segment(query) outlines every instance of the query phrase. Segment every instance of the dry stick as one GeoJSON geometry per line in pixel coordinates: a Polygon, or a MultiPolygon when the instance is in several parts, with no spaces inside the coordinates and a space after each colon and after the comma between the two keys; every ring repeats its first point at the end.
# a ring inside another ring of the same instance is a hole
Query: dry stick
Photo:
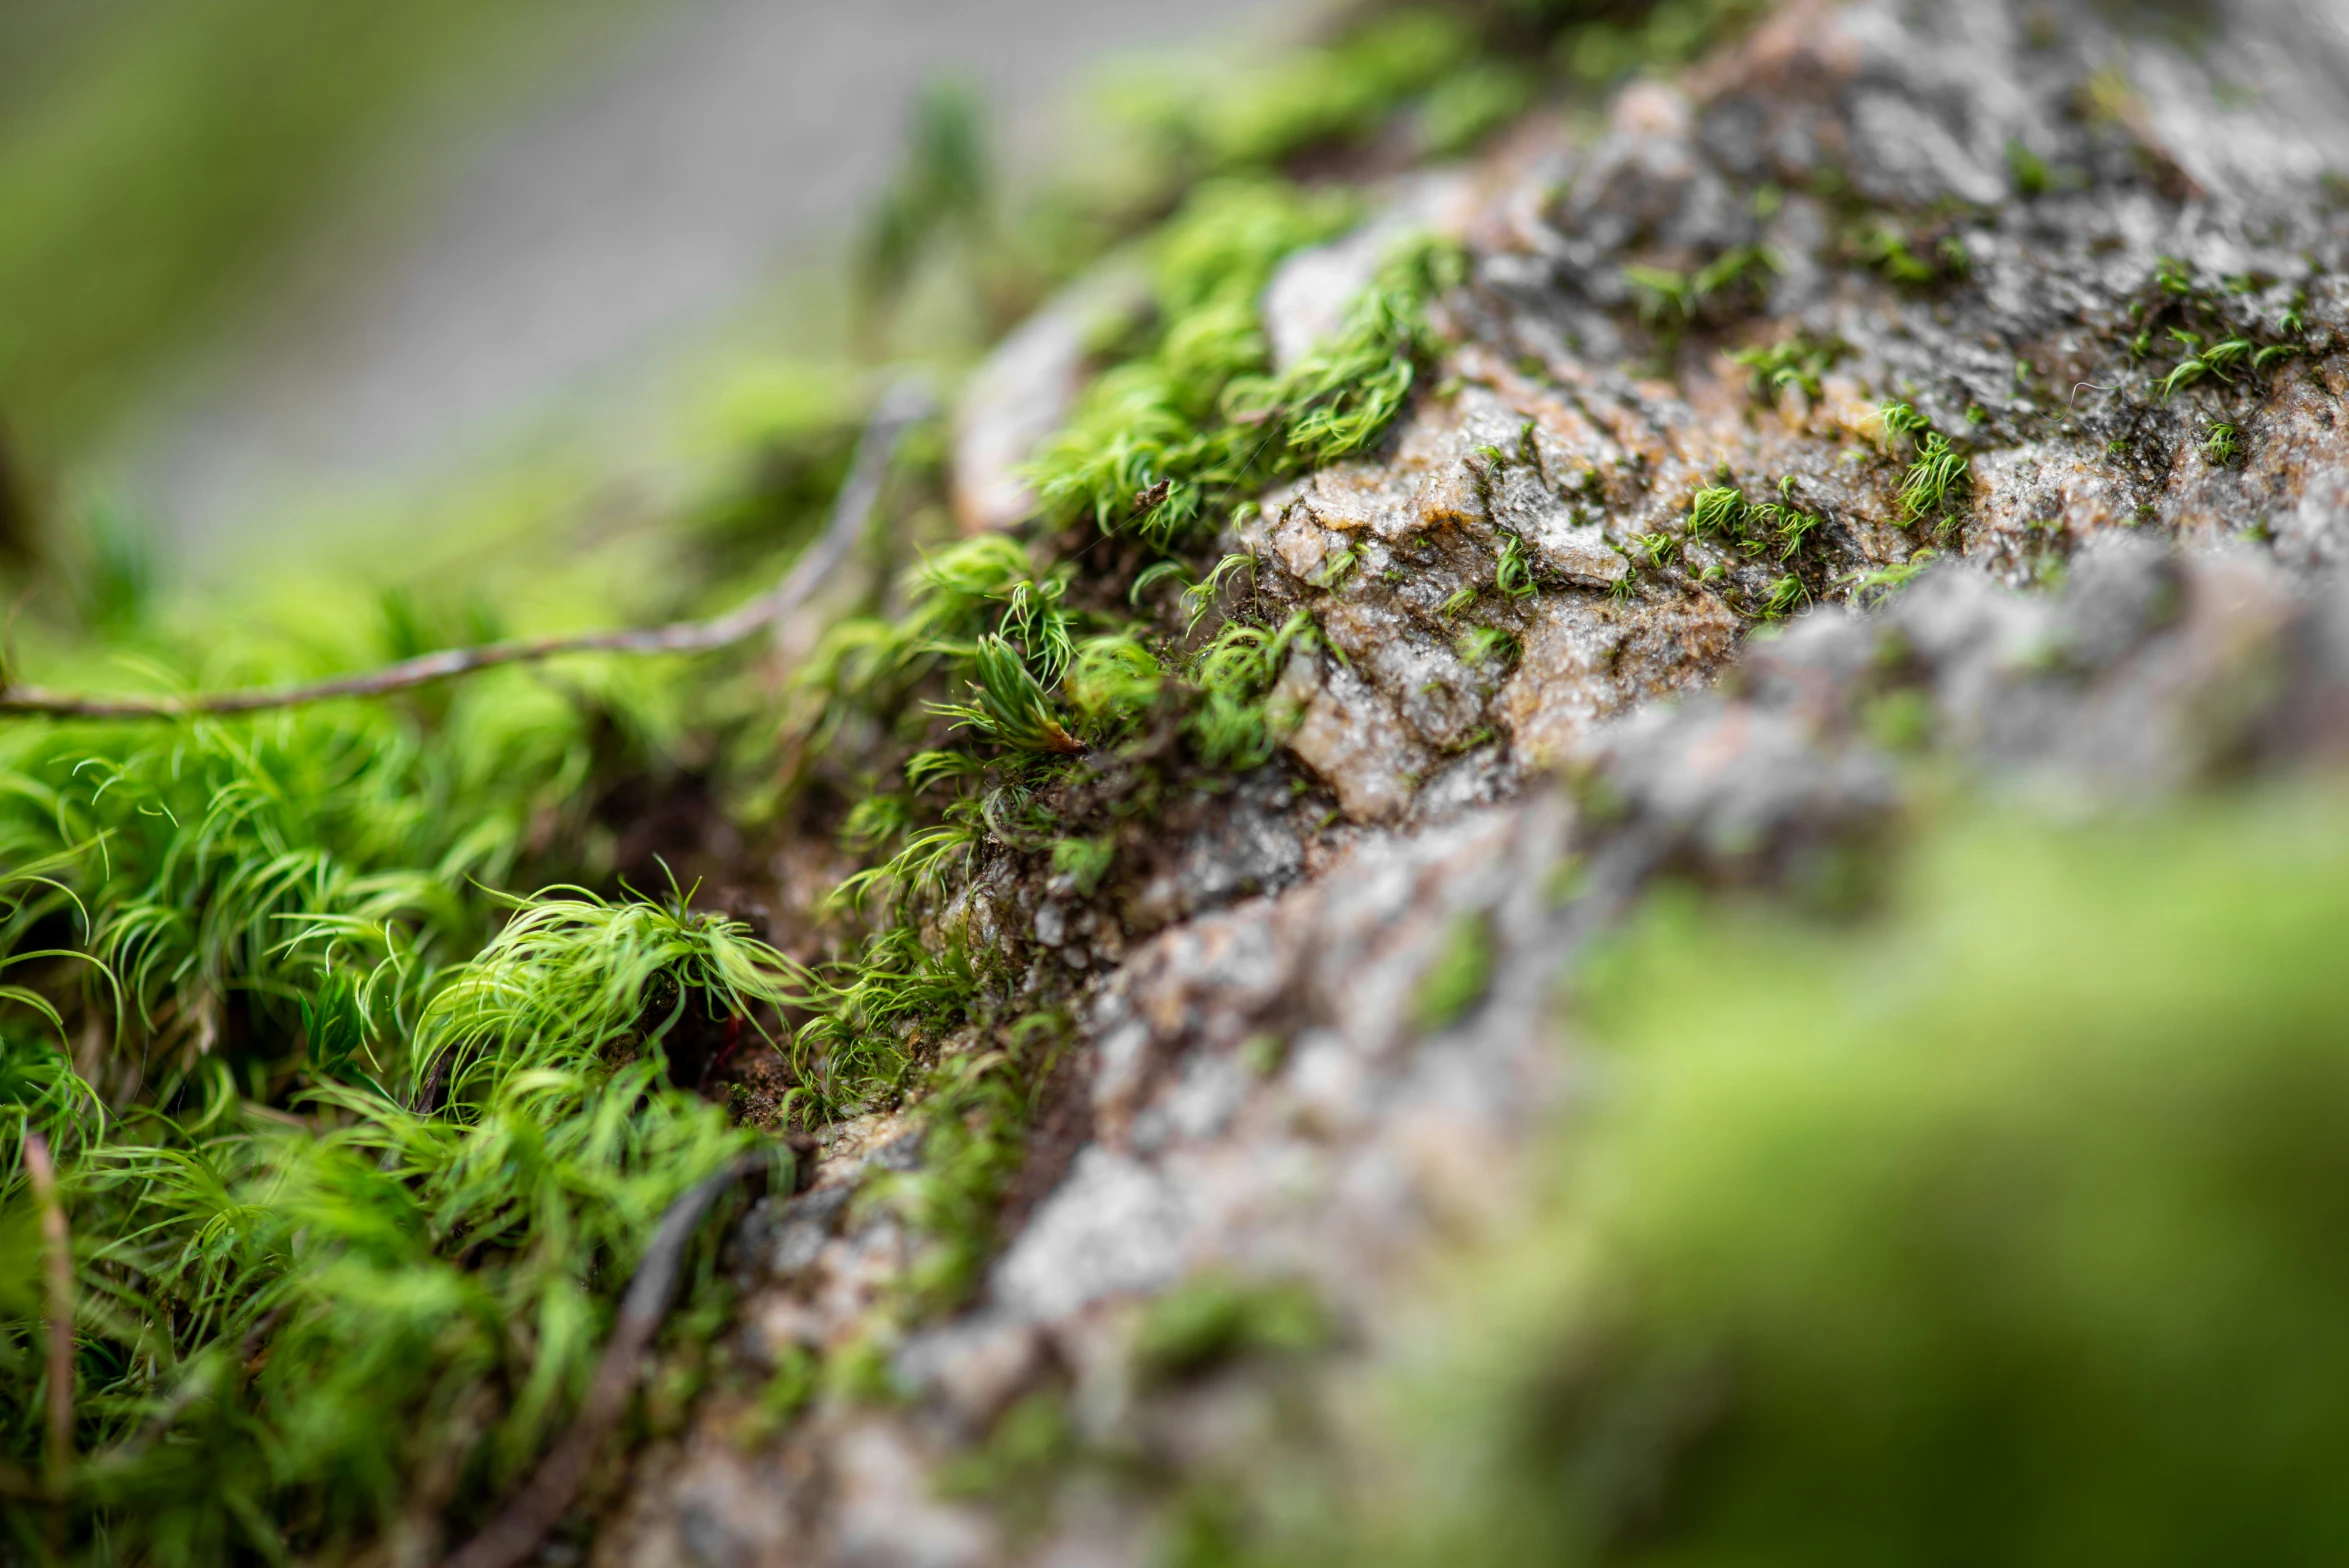
{"type": "Polygon", "coordinates": [[[624,1296],[618,1321],[577,1417],[525,1486],[488,1527],[445,1561],[441,1568],[513,1568],[529,1556],[573,1502],[606,1437],[622,1415],[641,1368],[644,1353],[663,1320],[688,1243],[710,1205],[733,1184],[768,1168],[766,1156],[748,1155],[684,1193],[668,1208],[624,1296]]]}
{"type": "MultiPolygon", "coordinates": [[[[74,1351],[74,1283],[69,1226],[57,1188],[55,1171],[45,1134],[27,1128],[22,1147],[41,1226],[45,1254],[48,1318],[45,1477],[50,1497],[61,1500],[69,1483],[73,1459],[74,1351]]],[[[52,1516],[53,1531],[62,1523],[52,1516]]]]}
{"type": "Polygon", "coordinates": [[[430,653],[375,670],[298,685],[179,696],[91,696],[16,685],[0,686],[0,713],[92,718],[177,718],[271,710],[340,698],[376,696],[490,668],[576,653],[605,652],[643,655],[707,653],[731,646],[784,621],[839,567],[877,501],[899,438],[934,410],[929,392],[911,377],[894,384],[881,398],[858,444],[848,480],[839,493],[825,533],[799,557],[774,589],[715,619],[636,630],[608,631],[475,646],[430,653]]]}

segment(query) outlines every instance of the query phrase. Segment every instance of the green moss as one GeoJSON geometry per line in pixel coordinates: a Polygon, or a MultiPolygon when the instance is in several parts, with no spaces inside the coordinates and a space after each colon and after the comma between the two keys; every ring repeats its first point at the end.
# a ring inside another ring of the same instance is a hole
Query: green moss
{"type": "Polygon", "coordinates": [[[918,1170],[889,1177],[872,1189],[872,1199],[894,1204],[903,1212],[923,1246],[902,1286],[912,1311],[932,1315],[967,1302],[997,1246],[995,1223],[1002,1196],[1024,1157],[1026,1133],[1041,1089],[1055,1067],[1071,1026],[1061,1013],[1030,1014],[1002,1032],[1002,1048],[950,1056],[929,1073],[917,1098],[917,1120],[923,1132],[923,1160],[918,1170]]]}
{"type": "Polygon", "coordinates": [[[1266,700],[1293,650],[1304,650],[1319,640],[1307,613],[1298,611],[1276,631],[1239,623],[1227,626],[1193,661],[1190,679],[1202,698],[1184,728],[1202,760],[1215,767],[1245,771],[1269,760],[1287,722],[1266,700]]]}
{"type": "Polygon", "coordinates": [[[1287,457],[1282,428],[1260,429],[1226,417],[1234,400],[1245,398],[1258,409],[1281,401],[1285,389],[1265,375],[1269,354],[1256,318],[1256,301],[1278,261],[1297,248],[1331,237],[1352,218],[1352,202],[1342,194],[1310,196],[1274,182],[1225,182],[1201,187],[1158,239],[1157,295],[1163,331],[1150,353],[1110,369],[1090,386],[1070,426],[1047,443],[1034,468],[1037,485],[1047,504],[1068,520],[1087,515],[1105,532],[1132,528],[1161,543],[1184,535],[1200,523],[1211,495],[1220,498],[1247,477],[1269,482],[1287,457]]]}
{"type": "Polygon", "coordinates": [[[1433,1033],[1452,1026],[1483,1000],[1492,978],[1495,959],[1495,937],[1489,917],[1481,913],[1465,913],[1452,920],[1442,944],[1418,982],[1413,1005],[1414,1021],[1423,1032],[1433,1033]]]}
{"type": "Polygon", "coordinates": [[[990,216],[993,183],[980,102],[967,85],[951,81],[932,85],[915,104],[909,147],[894,181],[868,217],[857,270],[857,285],[874,304],[901,294],[926,254],[954,235],[982,232],[990,216]]]}
{"type": "Polygon", "coordinates": [[[1524,8],[1561,27],[1555,49],[1570,69],[1587,83],[1603,85],[1640,69],[1681,65],[1768,13],[1768,0],[1664,0],[1651,4],[1617,4],[1610,0],[1526,0],[1524,8]]]}
{"type": "Polygon", "coordinates": [[[1919,443],[1915,459],[1903,478],[1900,494],[1903,521],[1913,524],[1940,513],[1942,533],[1950,528],[1949,504],[1971,487],[1970,464],[1939,431],[1928,431],[1919,443]]]}
{"type": "Polygon", "coordinates": [[[1315,1292],[1298,1282],[1258,1283],[1213,1271],[1195,1275],[1152,1301],[1137,1336],[1134,1355],[1145,1380],[1168,1381],[1203,1373],[1243,1356],[1310,1350],[1328,1341],[1334,1326],[1315,1292]]]}
{"type": "Polygon", "coordinates": [[[1799,576],[1790,573],[1774,581],[1766,592],[1761,610],[1765,619],[1781,619],[1811,599],[1809,589],[1799,576]]]}
{"type": "Polygon", "coordinates": [[[1775,270],[1777,264],[1766,250],[1747,245],[1725,251],[1692,273],[1641,264],[1624,268],[1624,279],[1638,297],[1638,306],[1642,319],[1651,325],[1676,330],[1695,323],[1711,304],[1758,287],[1767,273],[1775,270]]]}
{"type": "Polygon", "coordinates": [[[1123,119],[1143,130],[1174,165],[1192,175],[1273,166],[1308,148],[1362,141],[1375,133],[1397,109],[1470,63],[1477,40],[1467,21],[1455,11],[1423,6],[1398,8],[1373,17],[1322,48],[1284,52],[1276,61],[1226,62],[1212,74],[1157,74],[1117,82],[1113,102],[1123,119]]]}
{"type": "Polygon", "coordinates": [[[1916,551],[1907,561],[1865,570],[1854,570],[1839,578],[1837,583],[1863,606],[1882,600],[1911,583],[1938,559],[1938,552],[1930,547],[1916,551]]]}
{"type": "Polygon", "coordinates": [[[1747,517],[1748,504],[1742,492],[1733,486],[1723,485],[1700,489],[1692,499],[1687,528],[1691,537],[1726,536],[1735,532],[1747,517]]]}
{"type": "Polygon", "coordinates": [[[1583,1027],[1612,1042],[1607,1096],[1575,1129],[1555,1216],[1484,1268],[1489,1308],[1459,1321],[1395,1476],[1414,1478],[1370,1511],[1399,1561],[1927,1564],[1962,1546],[1983,1560],[2328,1562],[2349,1530],[2326,1466],[2349,1434],[2336,1391],[2349,1377],[2337,1236],[2349,1064],[2333,1006],[2331,933],[2349,914],[2349,841],[2339,800],[2265,797],[2082,828],[1983,822],[1937,833],[1885,916],[1864,927],[1813,928],[1782,910],[1662,901],[1583,985],[1583,1027]]]}
{"type": "Polygon", "coordinates": [[[1490,133],[1520,115],[1532,103],[1538,89],[1538,78],[1523,66],[1503,60],[1479,59],[1445,76],[1429,91],[1420,107],[1421,140],[1432,155],[1447,156],[1466,152],[1490,133]]]}
{"type": "Polygon", "coordinates": [[[1055,874],[1067,876],[1078,894],[1088,896],[1099,887],[1115,860],[1115,844],[1113,839],[1105,837],[1094,839],[1065,838],[1055,842],[1052,848],[1051,864],[1055,874]]]}
{"type": "Polygon", "coordinates": [[[1047,1392],[1028,1395],[1015,1403],[997,1419],[983,1442],[955,1455],[939,1470],[938,1485],[946,1496],[983,1503],[1021,1539],[1033,1537],[1048,1523],[1059,1485],[1085,1456],[1084,1446],[1059,1395],[1047,1392]]]}
{"type": "Polygon", "coordinates": [[[1505,669],[1515,664],[1522,651],[1521,641],[1515,633],[1503,627],[1481,626],[1472,628],[1455,641],[1455,651],[1463,662],[1475,668],[1505,669]]]}
{"type": "Polygon", "coordinates": [[[1874,697],[1861,711],[1862,726],[1873,743],[1890,751],[1911,752],[1922,750],[1932,737],[1934,716],[1932,701],[1927,694],[1912,688],[1903,688],[1874,697]]]}
{"type": "MultiPolygon", "coordinates": [[[[587,1375],[619,1288],[664,1206],[751,1144],[718,1107],[668,1084],[664,1041],[696,1019],[736,1019],[785,995],[789,967],[729,923],[643,903],[609,904],[574,894],[525,903],[478,958],[445,974],[424,1000],[396,949],[369,967],[364,928],[313,916],[292,935],[340,960],[301,1000],[315,1078],[294,1099],[302,1118],[268,1110],[265,1074],[248,1078],[226,1044],[179,1075],[199,1111],[109,1126],[60,1089],[57,1049],[12,1027],[0,1041],[12,1092],[0,1125],[10,1169],[0,1211],[19,1213],[26,1201],[14,1154],[23,1129],[40,1125],[68,1159],[83,1301],[76,1446],[105,1455],[78,1472],[70,1507],[86,1527],[103,1518],[111,1550],[175,1560],[290,1549],[323,1527],[367,1528],[399,1505],[397,1478],[451,1436],[445,1420],[479,1386],[502,1393],[444,1460],[476,1491],[510,1486],[552,1433],[587,1375]],[[167,1406],[177,1421],[161,1442],[131,1436],[167,1406]],[[422,1000],[411,1045],[395,1031],[405,996],[422,1000]],[[237,1346],[250,1334],[266,1340],[266,1366],[254,1374],[237,1346]]],[[[23,1374],[37,1303],[0,1301],[0,1425],[16,1448],[39,1430],[35,1379],[23,1374]]]]}
{"type": "Polygon", "coordinates": [[[1731,359],[1751,372],[1750,389],[1757,399],[1797,388],[1815,402],[1822,394],[1821,377],[1846,350],[1840,342],[1817,343],[1799,333],[1776,344],[1746,348],[1732,353],[1731,359]]]}
{"type": "Polygon", "coordinates": [[[2227,383],[2258,353],[2257,344],[2237,333],[2216,341],[2207,341],[2203,335],[2172,327],[2169,335],[2180,345],[2182,359],[2158,385],[2165,401],[2179,391],[2209,378],[2227,383]]]}
{"type": "Polygon", "coordinates": [[[1503,532],[1500,536],[1500,547],[1496,557],[1494,585],[1499,592],[1512,599],[1528,598],[1539,592],[1531,559],[1521,538],[1515,534],[1503,532]]]}

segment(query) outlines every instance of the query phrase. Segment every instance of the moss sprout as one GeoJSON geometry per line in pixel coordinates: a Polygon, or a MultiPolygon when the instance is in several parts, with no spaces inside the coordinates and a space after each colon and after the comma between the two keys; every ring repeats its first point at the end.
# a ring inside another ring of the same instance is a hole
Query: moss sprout
{"type": "Polygon", "coordinates": [[[1107,836],[1096,838],[1062,838],[1052,845],[1051,865],[1054,872],[1068,879],[1078,894],[1088,896],[1098,889],[1114,863],[1116,853],[1115,840],[1107,836]]]}
{"type": "Polygon", "coordinates": [[[2219,422],[2211,426],[2202,443],[2202,449],[2209,462],[2218,467],[2236,467],[2242,464],[2246,455],[2246,449],[2237,427],[2233,423],[2219,422]]]}
{"type": "Polygon", "coordinates": [[[1763,618],[1778,619],[1792,613],[1796,608],[1810,600],[1810,591],[1799,576],[1790,573],[1774,581],[1765,595],[1762,608],[1763,618]]]}
{"type": "Polygon", "coordinates": [[[1140,1328],[1133,1353],[1145,1380],[1163,1382],[1200,1375],[1242,1356],[1307,1351],[1329,1340],[1335,1326],[1315,1291],[1301,1282],[1255,1283],[1221,1271],[1208,1271],[1191,1277],[1153,1302],[1140,1328]]]}
{"type": "Polygon", "coordinates": [[[1948,505],[1971,486],[1969,463],[1938,431],[1928,431],[1920,442],[1915,459],[1903,478],[1900,494],[1903,521],[1912,524],[1939,513],[1946,521],[1948,505]]]}
{"type": "Polygon", "coordinates": [[[1710,303],[1742,286],[1753,284],[1778,266],[1766,250],[1753,246],[1732,247],[1692,273],[1644,265],[1626,266],[1622,277],[1638,297],[1640,317],[1652,326],[1675,328],[1693,324],[1710,303]]]}
{"type": "Polygon", "coordinates": [[[1521,538],[1513,533],[1503,533],[1495,566],[1494,587],[1509,598],[1529,598],[1538,591],[1530,557],[1521,538]]]}
{"type": "Polygon", "coordinates": [[[1700,489],[1692,499],[1688,520],[1688,532],[1693,537],[1725,537],[1735,533],[1746,518],[1749,504],[1741,491],[1733,486],[1722,485],[1700,489]]]}
{"type": "Polygon", "coordinates": [[[1500,627],[1483,626],[1474,628],[1463,634],[1455,643],[1455,651],[1464,663],[1477,668],[1489,667],[1505,668],[1515,663],[1521,652],[1521,642],[1515,633],[1500,627]]]}
{"type": "Polygon", "coordinates": [[[1776,395],[1793,388],[1815,402],[1822,394],[1821,378],[1845,350],[1841,342],[1815,342],[1799,333],[1776,344],[1734,351],[1730,358],[1750,371],[1750,389],[1757,398],[1776,395]]]}
{"type": "Polygon", "coordinates": [[[1420,979],[1414,1002],[1414,1019],[1424,1032],[1435,1033],[1457,1022],[1482,1000],[1490,984],[1495,960],[1495,937],[1489,917],[1481,913],[1465,913],[1457,916],[1446,930],[1441,945],[1420,979]]]}
{"type": "Polygon", "coordinates": [[[1905,587],[1923,573],[1938,557],[1937,550],[1926,548],[1917,551],[1903,562],[1846,573],[1836,581],[1856,600],[1862,604],[1878,602],[1905,587]]]}

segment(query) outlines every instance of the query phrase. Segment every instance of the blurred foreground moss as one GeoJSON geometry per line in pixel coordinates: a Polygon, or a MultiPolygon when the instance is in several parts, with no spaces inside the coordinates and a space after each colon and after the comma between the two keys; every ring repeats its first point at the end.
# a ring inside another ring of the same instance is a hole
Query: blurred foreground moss
{"type": "Polygon", "coordinates": [[[2349,803],[2336,795],[2270,795],[2081,828],[1987,821],[1940,832],[1917,857],[1890,917],[1874,929],[1807,929],[1774,912],[1662,898],[1589,974],[1580,1010],[1609,1045],[1556,1213],[1480,1286],[1410,1455],[1392,1526],[1412,1557],[1471,1553],[1481,1563],[2340,1562],[2349,1551],[2349,1507],[2335,1474],[2349,1443],[2349,1014],[2342,1009],[2340,939],[2349,928],[2349,803]]]}

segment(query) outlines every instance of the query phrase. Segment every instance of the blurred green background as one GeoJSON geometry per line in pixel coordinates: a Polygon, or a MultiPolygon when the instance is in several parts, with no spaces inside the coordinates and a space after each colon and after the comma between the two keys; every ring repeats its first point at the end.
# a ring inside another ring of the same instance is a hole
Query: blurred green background
{"type": "Polygon", "coordinates": [[[348,0],[16,0],[0,10],[0,301],[0,405],[21,440],[47,458],[84,445],[159,365],[234,302],[247,276],[290,238],[302,216],[434,89],[466,66],[548,46],[552,29],[581,27],[595,8],[540,0],[413,0],[394,6],[348,0]]]}

